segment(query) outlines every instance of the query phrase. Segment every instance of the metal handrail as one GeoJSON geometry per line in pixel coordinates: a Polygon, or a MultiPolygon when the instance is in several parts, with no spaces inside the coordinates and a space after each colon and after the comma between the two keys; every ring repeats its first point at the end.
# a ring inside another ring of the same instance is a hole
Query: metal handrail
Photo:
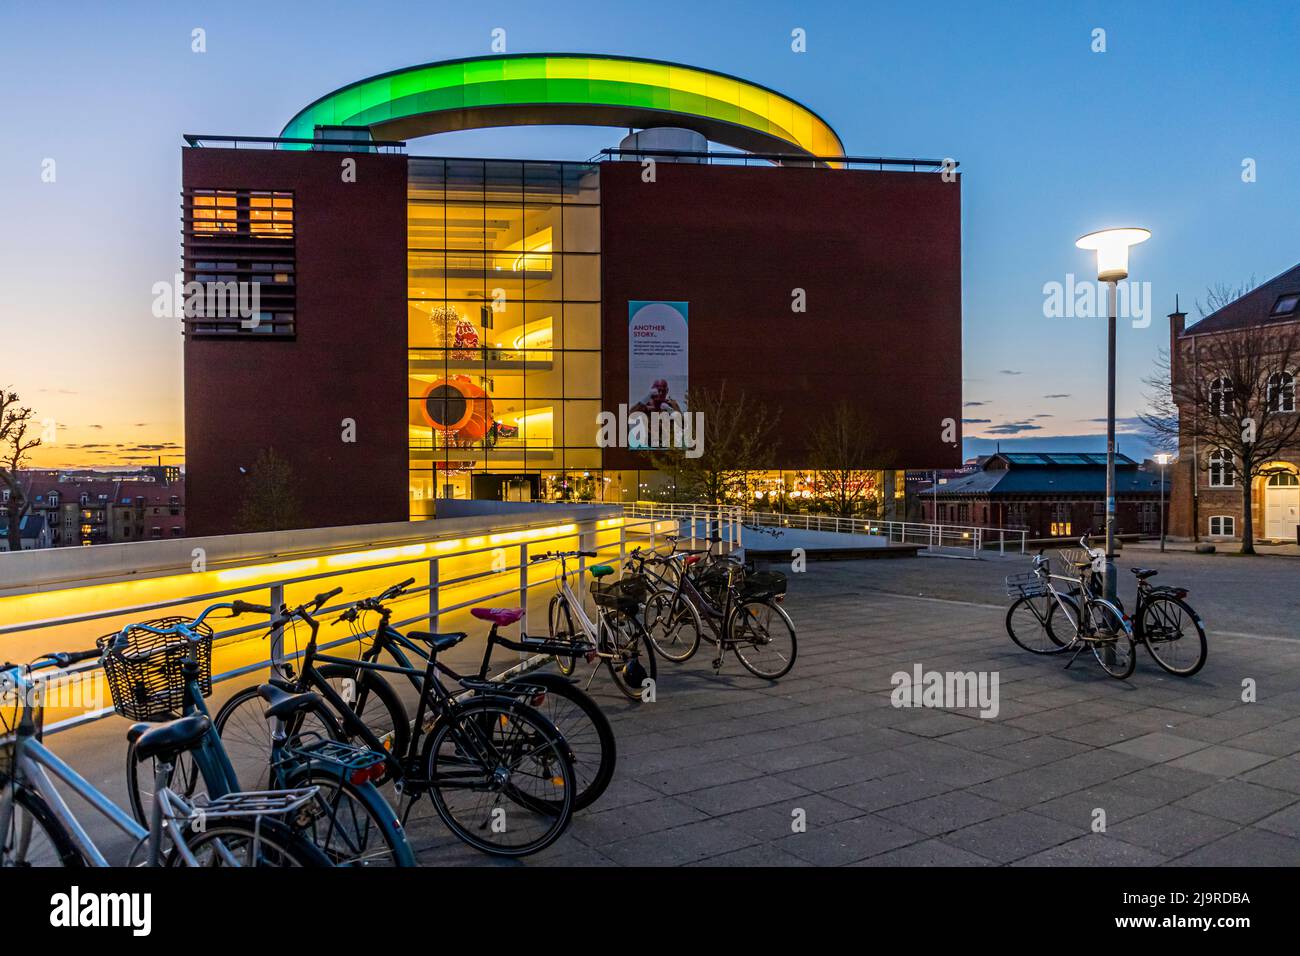
{"type": "MultiPolygon", "coordinates": [[[[652,546],[657,543],[658,527],[663,519],[631,520],[626,515],[620,518],[592,518],[567,521],[568,529],[515,542],[490,543],[440,554],[405,557],[285,576],[224,589],[54,618],[0,626],[0,636],[49,627],[84,624],[107,618],[144,617],[160,610],[204,602],[213,603],[256,592],[270,592],[269,606],[279,608],[287,587],[327,578],[331,579],[428,563],[430,584],[413,588],[405,597],[428,596],[428,609],[394,622],[400,629],[426,621],[436,632],[440,616],[509,596],[525,608],[520,627],[527,629],[527,593],[537,587],[553,587],[552,579],[529,580],[528,570],[543,565],[530,561],[529,548],[544,548],[548,543],[578,538],[583,550],[613,550],[614,542],[598,545],[595,538],[598,533],[618,530],[617,549],[621,560],[628,551],[628,536],[649,536],[652,546]],[[458,558],[515,549],[518,556],[514,562],[445,579],[439,573],[442,558],[458,558]],[[439,592],[484,579],[497,577],[518,571],[517,583],[444,606],[439,599],[439,592]],[[617,526],[605,522],[618,521],[617,526]]],[[[284,631],[273,632],[267,658],[212,674],[214,685],[263,669],[277,669],[300,654],[283,649],[284,631]]],[[[222,646],[249,641],[265,633],[270,619],[217,632],[213,639],[222,646]]],[[[45,733],[54,733],[93,722],[115,713],[110,705],[46,725],[45,733]]],[[[64,679],[82,679],[100,668],[95,664],[57,675],[64,679]]],[[[535,655],[511,666],[510,671],[542,665],[547,656],[535,655]]],[[[320,645],[324,651],[358,640],[354,634],[320,645]]],[[[272,565],[284,562],[284,555],[275,555],[263,563],[272,565]]],[[[320,614],[340,609],[351,602],[325,607],[320,614]]],[[[580,595],[585,559],[579,564],[580,595]]],[[[488,532],[480,536],[486,539],[499,532],[488,532]]]]}

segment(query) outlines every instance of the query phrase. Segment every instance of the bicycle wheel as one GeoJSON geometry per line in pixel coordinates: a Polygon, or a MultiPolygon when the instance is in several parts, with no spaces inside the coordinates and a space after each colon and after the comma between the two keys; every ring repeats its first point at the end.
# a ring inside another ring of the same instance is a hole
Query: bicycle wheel
{"type": "Polygon", "coordinates": [[[1203,666],[1207,657],[1207,639],[1200,620],[1196,613],[1185,601],[1168,594],[1156,594],[1149,599],[1145,605],[1138,624],[1140,637],[1151,656],[1162,669],[1176,676],[1189,677],[1197,673],[1203,666]]]}
{"type": "Polygon", "coordinates": [[[677,592],[667,589],[660,589],[651,594],[645,605],[644,614],[645,627],[658,653],[668,660],[677,663],[682,663],[690,659],[699,649],[703,627],[698,612],[692,603],[677,592]]]}
{"type": "Polygon", "coordinates": [[[575,791],[573,766],[567,754],[567,745],[554,726],[534,709],[517,701],[484,698],[454,708],[426,740],[424,760],[430,795],[440,819],[458,838],[474,848],[493,855],[517,857],[535,853],[554,843],[571,821],[575,791]]]}
{"type": "Polygon", "coordinates": [[[373,867],[412,867],[417,865],[414,855],[395,813],[372,784],[355,785],[323,766],[308,766],[285,782],[287,787],[296,788],[314,786],[318,788],[315,798],[298,808],[287,821],[295,832],[309,840],[322,850],[334,866],[373,867]]]}
{"type": "MultiPolygon", "coordinates": [[[[128,799],[133,816],[144,827],[148,828],[156,778],[157,758],[147,758],[142,761],[137,758],[134,743],[128,749],[126,770],[128,799]]],[[[176,756],[172,770],[166,781],[169,788],[188,799],[198,790],[201,779],[200,772],[191,752],[187,751],[176,756]]]]}
{"type": "MultiPolygon", "coordinates": [[[[242,690],[230,698],[217,714],[214,725],[242,790],[270,790],[272,739],[276,720],[265,717],[266,703],[253,686],[242,690]]],[[[323,703],[318,709],[296,713],[284,729],[289,737],[314,734],[326,739],[342,741],[343,735],[336,721],[323,703]]]]}
{"type": "Polygon", "coordinates": [[[574,769],[576,792],[572,808],[576,811],[589,806],[603,794],[612,779],[617,759],[615,738],[610,722],[593,699],[561,675],[535,672],[511,678],[513,683],[537,685],[546,689],[546,699],[537,709],[558,729],[568,746],[574,769]]]}
{"type": "Polygon", "coordinates": [[[1130,626],[1116,607],[1103,599],[1086,599],[1085,607],[1087,638],[1095,658],[1103,669],[1111,676],[1118,679],[1125,679],[1133,673],[1136,665],[1136,651],[1130,626]]]}
{"type": "MultiPolygon", "coordinates": [[[[201,867],[329,867],[333,865],[328,856],[306,838],[293,832],[281,822],[265,818],[220,818],[205,821],[201,831],[189,824],[180,835],[201,867]]],[[[174,845],[164,859],[164,865],[171,867],[187,865],[174,845]]]]}
{"type": "MultiPolygon", "coordinates": [[[[400,757],[406,753],[411,733],[411,720],[400,696],[393,686],[378,672],[335,664],[318,667],[317,672],[349,705],[354,714],[383,742],[387,751],[400,757]]],[[[340,731],[348,743],[361,744],[355,735],[349,734],[340,721],[340,731]]]]}
{"type": "Polygon", "coordinates": [[[0,835],[0,868],[55,867],[81,868],[86,866],[86,862],[67,830],[38,796],[24,787],[19,786],[13,789],[13,806],[6,832],[0,835]]]}
{"type": "Polygon", "coordinates": [[[733,608],[727,630],[733,652],[744,667],[757,677],[773,680],[783,677],[793,668],[797,655],[797,644],[795,628],[791,619],[781,606],[770,599],[743,601],[733,608]]]}
{"type": "Polygon", "coordinates": [[[657,665],[652,643],[642,624],[635,616],[621,614],[601,614],[601,627],[606,638],[605,645],[610,654],[604,661],[615,685],[628,699],[641,702],[646,680],[657,683],[657,665]]]}
{"type": "MultiPolygon", "coordinates": [[[[551,598],[548,610],[549,637],[553,641],[562,641],[572,643],[575,637],[575,632],[567,598],[559,593],[551,598]]],[[[572,656],[556,656],[555,659],[558,670],[566,676],[572,675],[576,669],[576,658],[572,656]]]]}
{"type": "MultiPolygon", "coordinates": [[[[1006,630],[1013,641],[1023,649],[1036,654],[1053,654],[1064,650],[1074,639],[1075,630],[1074,622],[1070,621],[1064,631],[1064,639],[1054,631],[1051,619],[1058,609],[1056,599],[1050,594],[1021,597],[1012,603],[1006,615],[1006,630]]],[[[1058,615],[1058,626],[1063,623],[1058,615]]]]}

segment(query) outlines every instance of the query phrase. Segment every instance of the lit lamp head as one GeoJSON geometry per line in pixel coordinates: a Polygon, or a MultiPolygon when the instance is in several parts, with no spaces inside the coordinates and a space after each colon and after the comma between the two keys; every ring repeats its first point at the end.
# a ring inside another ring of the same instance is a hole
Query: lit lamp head
{"type": "Polygon", "coordinates": [[[1154,455],[1155,462],[1163,467],[1168,464],[1172,456],[1167,453],[1158,453],[1154,455]]]}
{"type": "Polygon", "coordinates": [[[1150,230],[1142,228],[1114,228],[1091,233],[1079,238],[1076,242],[1077,248],[1097,251],[1098,277],[1100,281],[1115,282],[1128,277],[1129,247],[1145,241],[1151,236],[1150,230]]]}

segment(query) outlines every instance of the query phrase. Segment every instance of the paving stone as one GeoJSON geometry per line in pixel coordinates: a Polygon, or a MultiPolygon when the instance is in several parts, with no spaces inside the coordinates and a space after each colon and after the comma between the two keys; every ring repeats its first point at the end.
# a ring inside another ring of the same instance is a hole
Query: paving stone
{"type": "Polygon", "coordinates": [[[1300,757],[1287,757],[1275,761],[1243,774],[1242,779],[1249,782],[1285,790],[1289,792],[1300,794],[1300,757]]]}
{"type": "Polygon", "coordinates": [[[718,820],[707,820],[668,830],[645,834],[601,847],[601,853],[623,866],[675,866],[682,865],[750,846],[758,842],[743,831],[729,826],[718,820]]]}
{"type": "Polygon", "coordinates": [[[761,772],[736,761],[721,761],[698,766],[689,766],[640,775],[639,781],[664,794],[675,795],[761,776],[761,772]]]}
{"type": "Polygon", "coordinates": [[[830,790],[825,794],[831,798],[866,811],[876,811],[913,802],[956,789],[951,783],[922,775],[912,771],[905,771],[885,777],[830,790]]]}
{"type": "Polygon", "coordinates": [[[810,791],[776,777],[767,776],[683,793],[679,799],[712,817],[721,816],[728,813],[779,802],[785,805],[793,805],[810,791]]]}
{"type": "Polygon", "coordinates": [[[815,865],[822,866],[839,866],[866,859],[884,852],[922,840],[925,836],[917,831],[873,815],[867,815],[802,833],[793,834],[775,842],[775,846],[815,865]]]}
{"type": "Polygon", "coordinates": [[[878,815],[930,835],[939,835],[1007,813],[1006,806],[964,791],[954,791],[879,811],[878,815]]]}
{"type": "Polygon", "coordinates": [[[1255,826],[1261,829],[1285,835],[1292,838],[1300,839],[1300,803],[1296,803],[1278,812],[1274,813],[1258,821],[1255,826]]]}
{"type": "Polygon", "coordinates": [[[1255,828],[1244,828],[1171,861],[1174,865],[1260,867],[1300,867],[1300,841],[1275,833],[1255,828]]]}
{"type": "Polygon", "coordinates": [[[1086,828],[1067,824],[1044,816],[1022,811],[1016,811],[1000,817],[978,823],[947,835],[944,841],[1000,863],[1009,863],[1064,843],[1088,832],[1086,828]]]}
{"type": "Polygon", "coordinates": [[[1156,866],[1163,862],[1165,858],[1150,850],[1135,846],[1104,833],[1090,833],[1083,836],[1016,861],[1013,866],[1156,866]]]}
{"type": "Polygon", "coordinates": [[[1233,777],[1258,767],[1273,760],[1272,756],[1221,745],[1212,745],[1199,751],[1194,752],[1170,762],[1170,766],[1223,777],[1233,777]]]}
{"type": "Polygon", "coordinates": [[[1205,742],[1162,732],[1152,732],[1139,737],[1110,745],[1109,749],[1139,757],[1150,762],[1168,762],[1208,746],[1205,742]]]}
{"type": "Polygon", "coordinates": [[[714,867],[737,868],[766,867],[809,867],[813,864],[770,844],[759,844],[714,856],[688,864],[689,867],[714,867]]]}
{"type": "Polygon", "coordinates": [[[996,865],[991,860],[949,844],[940,839],[930,839],[888,851],[849,865],[856,867],[876,866],[885,867],[895,866],[904,867],[983,867],[996,865]]]}
{"type": "Polygon", "coordinates": [[[1109,833],[1129,843],[1143,847],[1170,858],[1177,857],[1214,841],[1239,828],[1237,824],[1175,806],[1164,806],[1138,816],[1118,821],[1108,828],[1109,833]]]}
{"type": "Polygon", "coordinates": [[[740,829],[762,841],[778,840],[795,832],[793,828],[796,810],[803,810],[802,823],[807,830],[824,827],[863,815],[865,810],[835,800],[823,795],[809,793],[787,801],[740,811],[720,817],[727,825],[740,829]]]}

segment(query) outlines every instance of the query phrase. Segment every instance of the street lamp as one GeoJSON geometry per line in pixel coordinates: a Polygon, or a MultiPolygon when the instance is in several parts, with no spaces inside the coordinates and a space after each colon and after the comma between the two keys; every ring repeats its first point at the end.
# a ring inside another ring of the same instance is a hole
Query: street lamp
{"type": "Polygon", "coordinates": [[[1164,510],[1165,488],[1165,468],[1171,457],[1168,453],[1158,453],[1154,457],[1160,468],[1160,510],[1159,514],[1160,522],[1160,552],[1165,552],[1165,525],[1164,510]]]}
{"type": "Polygon", "coordinates": [[[1106,537],[1103,581],[1105,598],[1113,603],[1118,599],[1114,560],[1115,554],[1116,493],[1115,468],[1115,415],[1117,282],[1128,277],[1129,248],[1148,239],[1151,232],[1142,228],[1115,228],[1090,233],[1076,240],[1077,248],[1096,251],[1098,280],[1109,284],[1107,433],[1106,496],[1106,537]]]}

